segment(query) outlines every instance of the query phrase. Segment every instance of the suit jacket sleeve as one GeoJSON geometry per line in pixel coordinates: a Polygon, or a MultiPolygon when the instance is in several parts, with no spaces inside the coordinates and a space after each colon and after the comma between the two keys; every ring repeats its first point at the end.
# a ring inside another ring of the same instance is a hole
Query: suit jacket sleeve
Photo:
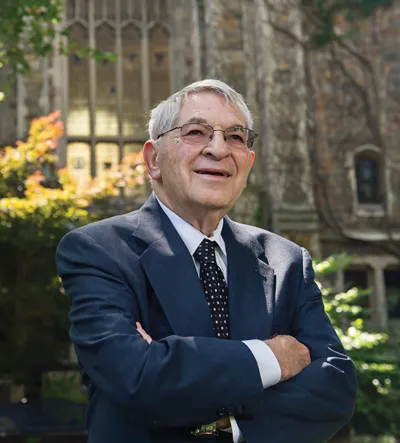
{"type": "Polygon", "coordinates": [[[238,420],[238,424],[246,440],[252,443],[263,443],[269,441],[276,443],[286,443],[294,441],[298,443],[324,443],[350,419],[354,409],[356,390],[355,366],[347,356],[325,312],[320,291],[315,282],[311,259],[307,251],[303,250],[303,273],[299,290],[297,305],[292,324],[292,335],[310,349],[312,363],[299,374],[291,379],[268,388],[264,392],[264,401],[261,409],[252,420],[238,420]]]}
{"type": "Polygon", "coordinates": [[[74,230],[64,237],[57,250],[57,266],[64,287],[71,300],[70,320],[71,324],[70,334],[80,363],[99,392],[129,410],[136,418],[149,425],[164,426],[189,426],[213,422],[220,415],[227,415],[228,408],[240,406],[240,410],[252,415],[261,407],[263,390],[256,362],[248,347],[240,341],[230,341],[211,338],[171,336],[148,345],[136,330],[135,322],[140,320],[139,297],[143,303],[147,298],[143,275],[135,282],[127,282],[115,259],[89,235],[81,230],[74,230]]]}

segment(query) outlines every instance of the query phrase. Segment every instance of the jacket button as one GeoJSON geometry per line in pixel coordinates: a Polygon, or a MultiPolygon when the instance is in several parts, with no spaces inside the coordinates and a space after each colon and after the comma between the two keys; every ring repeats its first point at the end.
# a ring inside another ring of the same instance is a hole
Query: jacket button
{"type": "Polygon", "coordinates": [[[235,408],[232,406],[231,405],[228,409],[228,415],[231,416],[235,415],[236,413],[236,408],[235,408]]]}
{"type": "Polygon", "coordinates": [[[217,414],[219,417],[223,417],[227,415],[227,411],[226,408],[222,407],[220,407],[217,412],[217,414]]]}
{"type": "Polygon", "coordinates": [[[238,405],[236,408],[237,414],[240,415],[244,414],[245,408],[243,405],[238,405]]]}

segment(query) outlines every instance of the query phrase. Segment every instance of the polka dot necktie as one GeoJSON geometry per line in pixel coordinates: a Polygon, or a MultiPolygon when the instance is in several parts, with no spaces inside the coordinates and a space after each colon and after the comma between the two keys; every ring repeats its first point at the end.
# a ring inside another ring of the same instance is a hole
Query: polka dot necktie
{"type": "Polygon", "coordinates": [[[215,243],[205,238],[192,256],[200,263],[200,278],[210,310],[211,316],[216,337],[225,339],[229,339],[229,324],[228,297],[227,286],[222,272],[216,261],[215,252],[215,243]]]}

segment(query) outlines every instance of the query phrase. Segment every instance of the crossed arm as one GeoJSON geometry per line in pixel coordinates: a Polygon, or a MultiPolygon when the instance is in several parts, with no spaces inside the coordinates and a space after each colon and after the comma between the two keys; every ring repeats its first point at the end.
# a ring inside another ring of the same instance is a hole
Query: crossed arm
{"type": "MultiPolygon", "coordinates": [[[[273,351],[278,360],[282,373],[281,381],[285,381],[296,375],[311,363],[309,349],[306,347],[291,336],[278,336],[264,341],[273,351]]],[[[217,429],[229,429],[232,423],[229,416],[218,419],[216,422],[217,429]]],[[[153,341],[151,336],[145,331],[140,322],[136,322],[136,326],[137,330],[144,340],[150,345],[153,341]]]]}
{"type": "Polygon", "coordinates": [[[325,312],[320,290],[315,283],[311,259],[307,251],[303,249],[303,275],[291,331],[294,338],[308,347],[311,357],[311,363],[295,376],[283,382],[264,390],[261,409],[249,420],[238,420],[238,424],[247,441],[253,442],[272,441],[276,443],[286,443],[293,440],[299,443],[324,443],[343,426],[348,422],[354,411],[356,392],[356,379],[355,368],[351,360],[347,357],[339,340],[325,312]],[[261,434],[265,440],[256,439],[261,434]]]}
{"type": "Polygon", "coordinates": [[[66,236],[58,249],[58,267],[64,286],[72,301],[71,315],[71,335],[80,362],[98,390],[133,412],[145,426],[196,426],[219,419],[218,409],[223,405],[244,405],[245,416],[236,416],[240,428],[247,441],[286,443],[295,435],[298,443],[320,443],[326,440],[350,418],[354,406],[355,388],[354,366],[344,353],[340,343],[324,312],[320,293],[314,282],[308,254],[304,258],[304,278],[292,327],[293,337],[277,337],[269,344],[279,361],[283,376],[282,382],[263,390],[256,361],[246,345],[241,342],[199,337],[183,337],[171,336],[148,345],[134,324],[140,319],[137,295],[127,286],[124,276],[113,258],[93,239],[86,234],[74,231],[66,236]],[[294,356],[301,344],[310,350],[312,364],[306,364],[294,356]],[[314,431],[310,438],[310,425],[314,431]]]}
{"type": "MultiPolygon", "coordinates": [[[[152,343],[152,339],[150,335],[145,331],[140,322],[136,322],[136,326],[137,330],[142,337],[149,345],[152,343]]],[[[226,429],[230,427],[231,423],[229,417],[223,417],[219,419],[216,422],[217,429],[226,429]]]]}
{"type": "Polygon", "coordinates": [[[154,342],[149,346],[136,329],[135,321],[143,320],[143,305],[147,299],[144,277],[138,263],[131,263],[138,268],[133,274],[135,286],[126,284],[125,276],[112,256],[90,236],[78,230],[68,234],[60,244],[57,254],[57,265],[65,290],[71,299],[70,320],[71,324],[70,333],[80,364],[99,394],[106,396],[126,409],[145,427],[194,427],[220,419],[221,407],[242,405],[246,415],[252,416],[260,407],[263,389],[257,364],[248,347],[240,341],[221,340],[208,337],[183,337],[172,335],[154,342]]]}

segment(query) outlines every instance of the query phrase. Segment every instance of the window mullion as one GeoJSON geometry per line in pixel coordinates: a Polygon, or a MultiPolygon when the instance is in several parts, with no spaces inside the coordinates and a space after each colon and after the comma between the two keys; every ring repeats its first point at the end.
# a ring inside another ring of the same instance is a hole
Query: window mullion
{"type": "MultiPolygon", "coordinates": [[[[68,128],[67,121],[68,123],[69,95],[69,65],[70,61],[68,57],[61,56],[58,49],[60,42],[63,46],[67,46],[68,42],[68,37],[58,35],[56,42],[56,69],[54,81],[56,82],[58,90],[57,107],[61,110],[61,114],[64,126],[64,134],[58,145],[57,150],[59,158],[59,164],[61,167],[65,167],[67,163],[67,140],[68,128]]],[[[59,29],[63,29],[67,27],[67,0],[63,0],[63,9],[61,23],[58,25],[59,29]]]]}
{"type": "Polygon", "coordinates": [[[124,83],[122,62],[123,64],[123,58],[121,28],[121,0],[116,0],[116,52],[117,56],[116,67],[116,81],[117,103],[118,125],[118,135],[119,157],[119,162],[121,162],[123,155],[123,89],[124,83]]]}
{"type": "MultiPolygon", "coordinates": [[[[96,141],[95,132],[96,123],[95,120],[96,98],[96,67],[94,58],[90,57],[88,62],[89,64],[89,76],[90,80],[89,85],[89,103],[90,125],[90,172],[92,177],[95,176],[96,170],[95,145],[96,141]]],[[[94,50],[96,47],[95,31],[94,0],[88,0],[89,4],[89,47],[94,50]]]]}
{"type": "Polygon", "coordinates": [[[141,68],[142,80],[143,89],[142,87],[143,101],[144,113],[147,115],[150,109],[150,84],[149,80],[150,78],[149,55],[148,27],[147,18],[147,0],[142,0],[142,14],[141,47],[142,64],[141,68]]]}

